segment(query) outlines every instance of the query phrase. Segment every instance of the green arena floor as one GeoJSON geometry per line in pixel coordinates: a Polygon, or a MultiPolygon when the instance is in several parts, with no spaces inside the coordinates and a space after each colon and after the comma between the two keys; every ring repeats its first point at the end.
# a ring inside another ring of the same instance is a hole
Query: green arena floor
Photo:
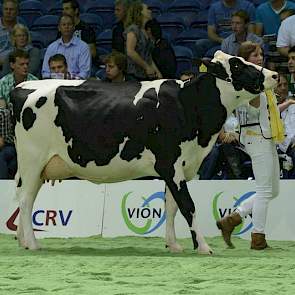
{"type": "Polygon", "coordinates": [[[43,250],[33,252],[19,248],[13,236],[1,234],[0,239],[0,295],[33,294],[44,294],[88,295],[97,294],[106,295],[110,294],[114,295],[145,294],[150,295],[173,294],[252,295],[265,294],[269,295],[284,294],[295,295],[295,241],[270,241],[269,244],[274,248],[263,251],[249,250],[249,242],[238,238],[233,239],[237,249],[226,249],[220,237],[208,239],[207,240],[216,253],[212,256],[203,256],[193,253],[191,239],[184,239],[179,241],[185,248],[185,252],[181,254],[170,254],[164,247],[164,240],[160,238],[144,238],[128,237],[108,239],[97,236],[89,238],[51,239],[39,240],[43,250]]]}

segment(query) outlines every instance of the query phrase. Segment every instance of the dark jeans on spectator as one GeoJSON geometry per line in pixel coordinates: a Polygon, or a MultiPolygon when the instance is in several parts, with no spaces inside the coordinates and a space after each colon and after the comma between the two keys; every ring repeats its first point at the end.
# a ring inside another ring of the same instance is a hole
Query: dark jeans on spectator
{"type": "Polygon", "coordinates": [[[6,145],[1,149],[0,150],[0,179],[13,179],[17,169],[17,158],[16,151],[14,145],[6,145]]]}
{"type": "Polygon", "coordinates": [[[199,170],[200,180],[219,179],[247,179],[249,175],[247,175],[249,171],[244,171],[243,164],[245,161],[250,160],[250,156],[233,144],[224,144],[216,143],[208,156],[204,160],[199,170]]]}

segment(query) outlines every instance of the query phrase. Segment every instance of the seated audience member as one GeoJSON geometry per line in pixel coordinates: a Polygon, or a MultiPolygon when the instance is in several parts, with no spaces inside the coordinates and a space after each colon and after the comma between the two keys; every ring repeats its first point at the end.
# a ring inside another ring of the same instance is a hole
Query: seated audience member
{"type": "Polygon", "coordinates": [[[162,31],[159,23],[154,19],[147,21],[145,25],[145,29],[149,37],[154,43],[154,47],[152,51],[152,59],[164,78],[170,79],[174,79],[176,74],[176,67],[177,69],[176,59],[174,51],[172,47],[167,40],[162,37],[162,31]]]}
{"type": "Polygon", "coordinates": [[[280,16],[280,12],[285,9],[295,9],[295,5],[292,1],[280,0],[270,0],[266,2],[259,5],[256,10],[256,33],[258,36],[269,35],[277,35],[281,23],[280,16]]]}
{"type": "Polygon", "coordinates": [[[294,46],[290,48],[288,52],[288,67],[289,75],[287,76],[288,78],[288,85],[289,95],[295,96],[295,46],[294,46]]]}
{"type": "Polygon", "coordinates": [[[4,103],[2,100],[0,107],[0,179],[13,179],[17,169],[17,163],[16,150],[14,144],[13,128],[12,125],[11,112],[9,108],[6,108],[4,103]]]}
{"type": "Polygon", "coordinates": [[[204,160],[200,168],[198,173],[201,177],[198,179],[204,180],[225,178],[228,179],[246,179],[251,176],[253,172],[247,171],[243,168],[243,163],[246,161],[250,161],[250,157],[246,153],[241,147],[239,143],[239,135],[236,131],[238,125],[238,121],[235,115],[233,114],[228,117],[225,123],[223,128],[219,135],[216,143],[211,151],[208,155],[204,160]]]}
{"type": "Polygon", "coordinates": [[[0,102],[3,103],[3,99],[7,106],[10,102],[10,91],[15,88],[15,86],[24,81],[31,80],[38,80],[38,78],[28,72],[29,64],[29,56],[28,52],[18,49],[17,49],[9,54],[9,61],[12,72],[8,74],[1,78],[0,83],[0,102]]]}
{"type": "Polygon", "coordinates": [[[2,10],[2,16],[0,19],[0,66],[1,68],[5,58],[9,52],[12,48],[12,46],[10,42],[10,34],[13,28],[17,23],[18,9],[18,1],[16,0],[5,0],[3,1],[2,10]]]}
{"type": "Polygon", "coordinates": [[[155,64],[152,58],[152,54],[153,44],[149,38],[144,28],[147,21],[151,19],[151,10],[148,9],[147,5],[136,1],[130,5],[127,14],[126,20],[124,24],[125,29],[124,34],[126,38],[127,69],[127,73],[135,78],[135,79],[140,81],[145,80],[151,80],[159,78],[163,78],[161,73],[155,64]]]}
{"type": "Polygon", "coordinates": [[[218,0],[220,1],[213,2],[210,6],[208,16],[208,27],[207,25],[208,37],[210,39],[203,39],[197,40],[193,49],[195,58],[202,58],[209,49],[221,45],[222,41],[232,33],[231,28],[231,20],[232,14],[237,11],[242,10],[246,11],[250,18],[250,23],[248,27],[249,32],[254,32],[255,14],[255,9],[253,4],[247,1],[243,0],[218,0]]]}
{"type": "Polygon", "coordinates": [[[106,56],[104,60],[104,61],[106,68],[106,77],[105,81],[112,82],[122,82],[130,80],[134,80],[134,79],[126,74],[127,68],[127,59],[126,55],[122,54],[123,53],[117,51],[113,51],[113,52],[106,56]]]}
{"type": "Polygon", "coordinates": [[[42,78],[50,78],[50,71],[48,63],[49,58],[55,54],[59,53],[64,55],[66,58],[68,66],[68,70],[72,78],[74,77],[77,79],[85,79],[90,76],[91,66],[91,56],[90,52],[89,47],[86,43],[74,35],[74,21],[72,17],[68,15],[62,15],[59,20],[58,28],[61,33],[61,37],[49,45],[45,53],[42,69],[42,78]]]}
{"type": "Polygon", "coordinates": [[[70,73],[68,71],[67,62],[65,57],[61,54],[56,54],[52,56],[51,56],[48,61],[50,72],[50,78],[55,79],[71,79],[70,73]]]}
{"type": "MultiPolygon", "coordinates": [[[[11,35],[11,43],[13,47],[12,51],[16,49],[21,49],[28,52],[29,56],[29,65],[28,72],[36,76],[40,76],[40,65],[41,63],[40,50],[32,45],[31,42],[30,33],[27,27],[21,24],[16,24],[12,30],[11,35]]],[[[11,71],[9,61],[9,53],[4,60],[4,62],[2,72],[2,76],[3,76],[7,74],[11,71]]]]}
{"type": "MultiPolygon", "coordinates": [[[[124,29],[125,31],[124,24],[126,20],[127,12],[127,11],[131,3],[131,0],[115,0],[115,10],[114,10],[117,21],[112,30],[112,50],[114,50],[118,51],[122,53],[125,53],[125,46],[124,29]]],[[[138,3],[142,1],[138,0],[138,3]]]]}
{"type": "Polygon", "coordinates": [[[281,55],[286,56],[288,56],[288,52],[291,47],[295,46],[295,36],[294,32],[295,22],[295,15],[292,15],[283,21],[279,29],[276,46],[277,46],[277,49],[281,55]]]}
{"type": "Polygon", "coordinates": [[[239,48],[241,44],[242,43],[246,41],[251,41],[255,43],[257,43],[261,45],[263,44],[263,40],[261,38],[254,34],[250,32],[248,32],[248,26],[250,21],[249,16],[246,11],[242,10],[241,10],[234,13],[233,13],[231,21],[231,28],[233,32],[233,33],[223,40],[221,45],[221,49],[222,51],[231,55],[237,55],[239,48]]]}
{"type": "Polygon", "coordinates": [[[189,70],[181,72],[179,79],[183,81],[186,81],[192,79],[196,77],[196,74],[192,71],[189,70]]]}
{"type": "Polygon", "coordinates": [[[284,121],[286,136],[284,142],[278,145],[279,151],[278,149],[279,154],[283,153],[287,155],[292,158],[293,164],[293,168],[287,172],[287,178],[295,179],[295,100],[292,95],[292,97],[288,96],[288,82],[286,76],[282,74],[279,74],[279,78],[277,87],[276,92],[279,104],[279,108],[281,113],[282,120],[284,121]]]}

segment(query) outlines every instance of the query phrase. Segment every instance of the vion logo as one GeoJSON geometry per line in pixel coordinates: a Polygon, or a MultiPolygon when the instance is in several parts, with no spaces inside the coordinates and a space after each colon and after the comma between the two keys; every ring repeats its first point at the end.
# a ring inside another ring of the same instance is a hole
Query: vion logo
{"type": "MultiPolygon", "coordinates": [[[[40,227],[43,226],[47,226],[51,225],[56,226],[58,225],[67,226],[71,218],[73,211],[74,210],[70,210],[67,212],[62,211],[64,210],[37,210],[33,212],[32,217],[32,221],[33,225],[40,227]]],[[[7,228],[12,231],[16,231],[17,230],[17,226],[15,222],[19,214],[19,208],[17,208],[13,213],[6,223],[7,228]]],[[[34,228],[34,231],[45,231],[43,230],[34,228]]]]}
{"type": "Polygon", "coordinates": [[[148,234],[154,231],[162,225],[166,218],[166,214],[164,209],[160,207],[162,207],[165,200],[165,196],[164,192],[157,192],[153,194],[147,198],[142,197],[143,203],[139,206],[129,206],[127,205],[129,197],[133,192],[127,192],[123,197],[121,205],[121,210],[123,218],[128,228],[132,231],[137,234],[143,235],[148,234]]]}
{"type": "MultiPolygon", "coordinates": [[[[213,215],[216,221],[225,216],[232,213],[241,203],[256,193],[253,190],[252,192],[248,192],[238,198],[237,197],[233,197],[229,200],[226,198],[228,200],[221,199],[223,192],[220,192],[215,195],[213,199],[213,215]],[[230,206],[228,206],[228,202],[225,201],[229,201],[229,202],[230,206]]],[[[242,219],[242,223],[240,225],[236,226],[233,232],[234,235],[239,235],[243,234],[251,229],[253,225],[252,222],[252,216],[250,215],[242,219]]]]}

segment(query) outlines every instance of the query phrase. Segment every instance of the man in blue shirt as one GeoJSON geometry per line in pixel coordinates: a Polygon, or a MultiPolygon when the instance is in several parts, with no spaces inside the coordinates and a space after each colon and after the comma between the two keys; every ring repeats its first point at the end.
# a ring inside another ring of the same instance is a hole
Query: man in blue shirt
{"type": "Polygon", "coordinates": [[[263,39],[254,34],[249,32],[248,33],[249,17],[246,11],[241,10],[236,12],[235,12],[232,17],[232,25],[231,23],[233,33],[226,38],[222,41],[221,49],[222,51],[231,55],[237,55],[239,49],[241,44],[242,43],[246,41],[251,41],[255,43],[257,43],[261,45],[263,44],[263,39]]]}
{"type": "Polygon", "coordinates": [[[47,49],[44,57],[42,69],[42,78],[50,78],[50,71],[48,63],[49,58],[53,55],[58,53],[63,54],[66,58],[68,66],[68,70],[72,77],[76,77],[78,79],[85,79],[90,76],[91,68],[91,55],[88,44],[83,41],[74,35],[74,21],[72,17],[68,15],[64,15],[60,17],[58,28],[61,33],[61,38],[58,39],[50,44],[47,49]]]}
{"type": "Polygon", "coordinates": [[[232,33],[231,28],[231,22],[232,14],[237,11],[241,10],[245,10],[248,14],[250,18],[250,23],[248,29],[250,32],[254,32],[255,13],[255,9],[253,4],[245,0],[221,0],[212,4],[210,7],[208,15],[208,25],[207,30],[209,39],[201,39],[196,41],[194,48],[194,56],[197,58],[202,58],[209,49],[218,46],[219,48],[224,38],[228,37],[232,33]]]}
{"type": "Polygon", "coordinates": [[[256,34],[260,36],[265,35],[277,35],[281,23],[280,16],[280,12],[286,9],[295,9],[295,3],[290,1],[282,0],[270,0],[266,2],[259,5],[256,11],[256,34]]]}

